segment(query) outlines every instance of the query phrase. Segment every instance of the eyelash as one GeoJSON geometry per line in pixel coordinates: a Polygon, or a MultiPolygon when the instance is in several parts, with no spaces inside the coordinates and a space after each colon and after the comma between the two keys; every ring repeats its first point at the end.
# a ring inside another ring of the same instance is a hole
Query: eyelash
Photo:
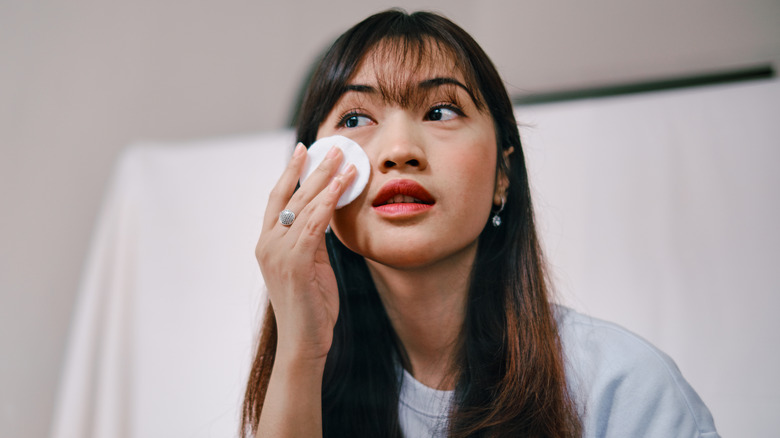
{"type": "Polygon", "coordinates": [[[461,109],[461,108],[454,103],[450,102],[443,102],[432,105],[426,113],[426,119],[434,110],[441,109],[445,109],[450,110],[460,117],[465,117],[465,113],[461,109]]]}
{"type": "MultiPolygon", "coordinates": [[[[465,113],[455,104],[451,102],[443,102],[432,105],[425,114],[425,118],[428,119],[430,114],[437,109],[446,109],[454,112],[458,117],[466,117],[465,113]]],[[[364,110],[357,108],[348,110],[348,111],[340,116],[337,123],[337,127],[341,128],[345,128],[348,120],[354,117],[364,117],[373,121],[371,117],[362,112],[364,110]]]]}
{"type": "Polygon", "coordinates": [[[355,117],[365,117],[371,120],[371,118],[361,111],[363,109],[359,109],[351,109],[342,115],[340,117],[337,124],[337,127],[342,128],[346,127],[346,123],[350,118],[355,117]]]}

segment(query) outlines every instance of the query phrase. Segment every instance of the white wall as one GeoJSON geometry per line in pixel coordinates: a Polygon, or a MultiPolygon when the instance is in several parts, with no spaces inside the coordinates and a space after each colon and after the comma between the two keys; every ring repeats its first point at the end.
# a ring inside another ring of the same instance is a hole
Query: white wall
{"type": "MultiPolygon", "coordinates": [[[[0,4],[0,260],[0,430],[4,436],[37,437],[46,435],[74,297],[93,222],[115,159],[125,145],[141,138],[194,138],[260,131],[284,126],[298,85],[312,59],[336,35],[366,15],[393,5],[387,2],[253,2],[233,0],[217,2],[150,1],[111,3],[76,0],[70,2],[6,0],[0,4]]],[[[395,5],[440,10],[471,32],[495,60],[512,93],[564,89],[713,71],[780,60],[780,4],[775,0],[697,0],[686,2],[663,0],[638,4],[612,0],[553,2],[537,1],[459,1],[399,2],[395,5]]]]}

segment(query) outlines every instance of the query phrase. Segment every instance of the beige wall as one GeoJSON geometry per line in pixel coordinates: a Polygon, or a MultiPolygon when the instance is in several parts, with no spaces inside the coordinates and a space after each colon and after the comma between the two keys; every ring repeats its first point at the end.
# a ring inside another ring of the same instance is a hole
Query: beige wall
{"type": "Polygon", "coordinates": [[[440,10],[471,32],[496,62],[512,93],[548,91],[716,71],[780,60],[780,4],[775,0],[713,0],[633,2],[602,0],[559,2],[533,1],[443,1],[386,3],[378,1],[280,2],[221,1],[217,2],[159,1],[97,2],[74,0],[69,2],[6,0],[0,3],[0,338],[0,435],[19,437],[41,437],[46,435],[80,271],[101,197],[119,151],[130,142],[142,139],[183,139],[253,132],[284,127],[298,86],[312,58],[339,32],[369,14],[393,5],[440,10]]]}

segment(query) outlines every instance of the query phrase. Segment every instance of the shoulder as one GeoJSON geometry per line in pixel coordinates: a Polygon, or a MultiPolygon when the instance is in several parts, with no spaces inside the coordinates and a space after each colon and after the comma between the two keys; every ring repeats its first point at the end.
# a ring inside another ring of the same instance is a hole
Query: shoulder
{"type": "Polygon", "coordinates": [[[577,403],[583,422],[585,437],[717,437],[711,414],[697,394],[684,378],[671,358],[639,336],[615,324],[586,316],[566,307],[554,306],[566,365],[567,383],[577,403]]]}

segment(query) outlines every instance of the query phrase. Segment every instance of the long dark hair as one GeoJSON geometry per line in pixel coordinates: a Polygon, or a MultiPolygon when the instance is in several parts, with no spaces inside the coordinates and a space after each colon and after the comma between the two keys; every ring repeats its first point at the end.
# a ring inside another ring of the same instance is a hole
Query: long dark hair
{"type": "MultiPolygon", "coordinates": [[[[456,361],[457,375],[455,402],[450,414],[449,435],[456,437],[498,436],[579,437],[581,427],[576,408],[566,385],[562,352],[553,311],[549,302],[547,277],[536,231],[524,158],[511,102],[495,67],[481,48],[464,30],[445,18],[432,13],[391,10],[371,16],[342,35],[327,52],[315,72],[304,99],[297,128],[297,139],[307,145],[315,141],[317,132],[366,54],[381,43],[393,48],[412,69],[423,64],[433,45],[451,55],[471,90],[478,90],[477,104],[481,111],[489,111],[496,126],[497,179],[504,175],[508,181],[502,226],[486,225],[480,235],[470,283],[466,314],[456,361]]],[[[326,437],[366,436],[377,437],[401,437],[398,416],[399,378],[397,364],[405,362],[405,355],[395,335],[362,256],[347,249],[333,233],[326,234],[330,259],[339,285],[340,309],[322,383],[323,432],[326,437]]],[[[276,327],[273,309],[269,304],[264,320],[259,347],[250,375],[243,409],[242,434],[256,431],[276,351],[276,327]]]]}

